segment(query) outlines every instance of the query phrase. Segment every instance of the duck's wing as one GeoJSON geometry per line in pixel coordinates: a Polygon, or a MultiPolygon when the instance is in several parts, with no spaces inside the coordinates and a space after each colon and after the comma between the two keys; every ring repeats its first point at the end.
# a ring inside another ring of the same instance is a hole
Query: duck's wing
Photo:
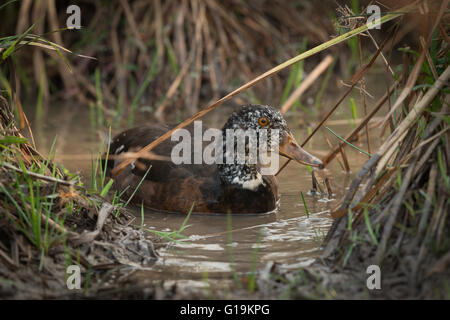
{"type": "MultiPolygon", "coordinates": [[[[169,179],[176,180],[180,180],[190,176],[199,177],[211,177],[217,175],[217,168],[215,164],[210,165],[202,164],[183,164],[177,165],[171,160],[172,150],[179,142],[168,139],[150,151],[153,155],[166,158],[166,160],[152,160],[141,158],[130,164],[131,172],[136,175],[142,177],[148,170],[149,166],[152,166],[145,179],[157,182],[167,181],[169,179]]],[[[149,126],[142,126],[127,130],[114,137],[110,145],[109,154],[115,156],[128,152],[136,152],[158,138],[172,128],[172,126],[157,124],[149,126]]],[[[110,170],[124,160],[122,159],[114,159],[110,156],[106,163],[110,170]]],[[[194,146],[193,131],[192,126],[187,128],[191,135],[191,161],[194,162],[194,146]]]]}
{"type": "MultiPolygon", "coordinates": [[[[196,164],[186,164],[176,165],[171,160],[172,148],[179,142],[168,139],[153,149],[152,154],[169,158],[165,160],[153,160],[139,158],[133,162],[114,178],[115,182],[115,188],[121,192],[125,198],[129,198],[133,195],[133,203],[142,204],[152,209],[162,211],[187,213],[194,202],[196,212],[212,212],[220,194],[220,179],[218,175],[216,165],[196,164]],[[145,180],[142,178],[148,170],[145,180]]],[[[113,157],[131,151],[137,152],[169,130],[170,127],[162,125],[153,125],[134,128],[121,133],[114,138],[110,146],[108,164],[108,173],[123,160],[113,157]]],[[[192,144],[190,150],[194,150],[192,144]]]]}

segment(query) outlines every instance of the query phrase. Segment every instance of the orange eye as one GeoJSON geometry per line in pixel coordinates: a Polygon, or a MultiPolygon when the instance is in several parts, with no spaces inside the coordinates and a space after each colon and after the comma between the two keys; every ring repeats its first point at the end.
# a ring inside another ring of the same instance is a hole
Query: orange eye
{"type": "Polygon", "coordinates": [[[258,123],[259,121],[259,125],[263,127],[268,125],[268,123],[269,123],[267,118],[265,117],[260,117],[258,123]]]}

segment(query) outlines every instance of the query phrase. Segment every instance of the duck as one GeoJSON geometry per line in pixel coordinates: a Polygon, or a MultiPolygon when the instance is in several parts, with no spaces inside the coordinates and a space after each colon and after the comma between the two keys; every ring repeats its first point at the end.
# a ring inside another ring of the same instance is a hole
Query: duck
{"type": "MultiPolygon", "coordinates": [[[[283,156],[302,164],[323,169],[323,162],[300,147],[282,115],[275,107],[251,104],[242,106],[230,116],[221,129],[215,129],[216,139],[202,140],[199,147],[195,134],[199,134],[198,123],[192,124],[183,129],[185,133],[194,135],[194,140],[184,141],[186,147],[183,156],[184,162],[174,158],[174,149],[180,149],[180,140],[173,139],[177,130],[171,137],[155,147],[151,153],[157,157],[141,157],[131,163],[117,175],[113,176],[111,170],[125,160],[122,154],[138,151],[176,126],[156,123],[132,128],[118,134],[111,141],[106,159],[107,175],[114,179],[113,186],[124,199],[132,197],[131,202],[159,212],[181,213],[232,214],[253,214],[270,213],[277,210],[280,200],[277,177],[274,172],[263,172],[268,163],[262,163],[259,153],[264,150],[270,155],[283,156]],[[212,153],[215,161],[191,161],[214,141],[216,149],[212,153]],[[230,133],[239,131],[244,132],[254,132],[257,134],[238,138],[230,133]],[[239,159],[237,149],[239,142],[245,146],[245,155],[239,159]],[[254,145],[259,155],[252,158],[249,151],[254,145]],[[260,133],[267,129],[265,136],[260,133]]],[[[202,135],[211,128],[202,127],[200,131],[202,135]]]]}

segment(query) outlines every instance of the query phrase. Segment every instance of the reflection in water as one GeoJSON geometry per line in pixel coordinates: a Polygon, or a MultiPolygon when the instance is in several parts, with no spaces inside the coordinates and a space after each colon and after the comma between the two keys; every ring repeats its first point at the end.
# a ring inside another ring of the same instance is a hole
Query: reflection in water
{"type": "MultiPolygon", "coordinates": [[[[188,223],[190,227],[183,232],[188,238],[159,251],[161,258],[154,267],[155,271],[166,272],[171,268],[174,273],[184,271],[189,273],[196,272],[208,272],[209,276],[215,272],[232,272],[232,263],[236,272],[249,272],[255,268],[259,268],[269,261],[276,261],[283,264],[287,268],[296,268],[310,264],[319,252],[319,246],[331,223],[328,211],[332,203],[320,203],[311,196],[306,196],[307,205],[311,213],[308,219],[299,193],[300,189],[305,192],[311,188],[310,177],[306,169],[294,164],[287,167],[280,175],[281,206],[278,212],[272,214],[259,216],[231,215],[232,228],[227,227],[227,216],[209,215],[192,215],[188,223]],[[299,179],[295,189],[283,183],[290,180],[299,179]]],[[[153,213],[146,213],[144,220],[145,224],[159,230],[169,227],[173,230],[177,230],[186,216],[180,215],[153,213]]]]}

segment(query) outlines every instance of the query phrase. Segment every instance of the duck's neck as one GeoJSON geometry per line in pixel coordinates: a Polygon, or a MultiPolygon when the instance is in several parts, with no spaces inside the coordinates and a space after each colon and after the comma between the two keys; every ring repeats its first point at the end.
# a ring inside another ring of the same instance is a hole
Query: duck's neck
{"type": "Polygon", "coordinates": [[[223,182],[229,184],[236,185],[249,190],[255,190],[264,184],[263,178],[258,169],[258,165],[253,161],[249,161],[248,142],[247,140],[245,144],[245,159],[243,163],[241,159],[238,159],[237,140],[232,137],[233,141],[230,141],[230,136],[226,134],[226,127],[222,128],[224,140],[223,147],[223,164],[218,165],[219,174],[223,182]]]}
{"type": "Polygon", "coordinates": [[[256,190],[260,185],[264,184],[262,176],[258,171],[256,165],[236,164],[228,164],[224,164],[218,165],[219,169],[219,173],[223,182],[230,184],[237,185],[245,189],[256,190]]]}

